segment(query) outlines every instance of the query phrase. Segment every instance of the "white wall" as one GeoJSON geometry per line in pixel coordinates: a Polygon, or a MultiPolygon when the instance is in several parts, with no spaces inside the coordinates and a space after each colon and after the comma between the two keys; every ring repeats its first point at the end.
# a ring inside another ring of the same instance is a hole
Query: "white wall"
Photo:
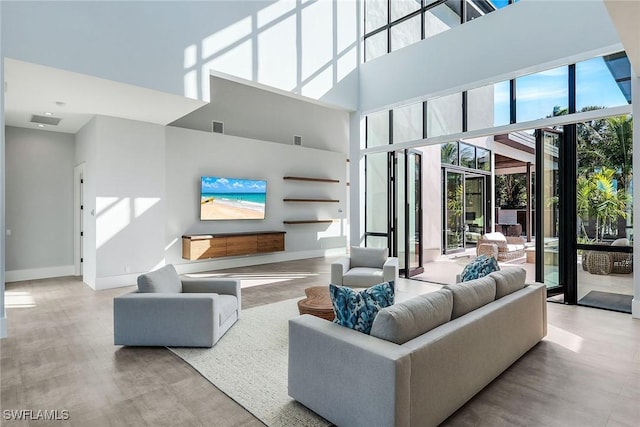
{"type": "Polygon", "coordinates": [[[357,107],[358,23],[358,3],[354,0],[326,0],[315,2],[285,1],[207,1],[71,2],[55,1],[1,2],[4,56],[198,99],[208,100],[209,68],[354,109],[357,107]]]}
{"type": "Polygon", "coordinates": [[[323,255],[333,249],[342,249],[346,246],[345,193],[345,154],[296,146],[287,145],[174,127],[166,127],[166,206],[167,212],[166,235],[166,261],[180,266],[180,271],[196,271],[211,268],[222,268],[323,255]],[[199,221],[200,177],[209,175],[236,178],[261,179],[267,180],[267,205],[265,220],[209,221],[199,221]],[[273,231],[285,231],[285,253],[217,260],[191,262],[181,258],[181,235],[189,234],[230,233],[248,231],[273,231]],[[283,180],[283,176],[305,176],[329,178],[341,180],[339,184],[331,184],[283,180]],[[283,225],[285,219],[342,219],[329,224],[283,225]],[[340,203],[283,203],[284,197],[297,198],[324,198],[339,199],[340,203]]]}
{"type": "Polygon", "coordinates": [[[606,9],[601,1],[560,1],[554,2],[531,0],[523,0],[515,4],[407,47],[367,62],[360,67],[360,110],[368,112],[417,99],[451,93],[500,81],[531,72],[565,64],[622,48],[606,9]]]}
{"type": "Polygon", "coordinates": [[[96,290],[123,283],[130,284],[130,275],[145,272],[164,265],[165,191],[165,128],[159,125],[101,116],[96,118],[97,134],[97,159],[94,175],[96,180],[95,199],[95,220],[96,280],[96,290]]]}
{"type": "Polygon", "coordinates": [[[211,132],[212,120],[224,122],[224,134],[288,144],[293,144],[293,135],[302,136],[302,146],[331,151],[346,152],[349,128],[349,113],[342,109],[333,108],[314,102],[263,88],[219,77],[211,76],[211,103],[169,124],[174,126],[211,132]]]}
{"type": "Polygon", "coordinates": [[[11,234],[6,236],[6,276],[8,281],[21,280],[25,277],[53,277],[73,274],[73,182],[74,136],[69,134],[22,128],[5,127],[6,147],[6,228],[11,234]]]}

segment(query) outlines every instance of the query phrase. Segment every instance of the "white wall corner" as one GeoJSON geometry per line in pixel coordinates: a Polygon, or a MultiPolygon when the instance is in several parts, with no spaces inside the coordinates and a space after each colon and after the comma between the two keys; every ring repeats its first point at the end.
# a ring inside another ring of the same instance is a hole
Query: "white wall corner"
{"type": "Polygon", "coordinates": [[[69,265],[65,266],[56,266],[52,267],[28,269],[7,271],[5,273],[5,282],[14,282],[28,280],[33,280],[58,277],[71,276],[73,275],[75,270],[73,265],[69,265]]]}

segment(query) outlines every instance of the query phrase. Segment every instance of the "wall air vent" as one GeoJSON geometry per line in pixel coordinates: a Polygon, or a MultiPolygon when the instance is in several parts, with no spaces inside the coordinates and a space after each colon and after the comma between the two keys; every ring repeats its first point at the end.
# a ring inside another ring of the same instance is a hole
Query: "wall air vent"
{"type": "Polygon", "coordinates": [[[296,135],[294,135],[293,138],[293,144],[299,146],[303,145],[302,144],[302,136],[296,135]]]}
{"type": "Polygon", "coordinates": [[[50,116],[32,115],[30,122],[38,124],[57,126],[61,120],[61,118],[52,117],[50,116]]]}
{"type": "Polygon", "coordinates": [[[224,123],[222,122],[216,121],[212,121],[212,131],[213,133],[217,133],[224,134],[224,123]]]}

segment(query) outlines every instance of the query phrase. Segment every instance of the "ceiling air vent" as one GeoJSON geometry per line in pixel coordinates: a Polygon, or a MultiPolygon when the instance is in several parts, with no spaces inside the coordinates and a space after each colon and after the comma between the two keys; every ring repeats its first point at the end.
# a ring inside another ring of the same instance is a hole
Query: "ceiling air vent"
{"type": "Polygon", "coordinates": [[[222,122],[216,121],[212,121],[212,131],[213,133],[217,133],[224,134],[224,123],[222,122]]]}
{"type": "Polygon", "coordinates": [[[303,145],[302,144],[302,136],[296,135],[294,135],[293,138],[293,144],[299,146],[303,145]]]}
{"type": "Polygon", "coordinates": [[[57,126],[61,120],[61,118],[51,117],[50,116],[32,115],[30,122],[38,124],[57,126]]]}

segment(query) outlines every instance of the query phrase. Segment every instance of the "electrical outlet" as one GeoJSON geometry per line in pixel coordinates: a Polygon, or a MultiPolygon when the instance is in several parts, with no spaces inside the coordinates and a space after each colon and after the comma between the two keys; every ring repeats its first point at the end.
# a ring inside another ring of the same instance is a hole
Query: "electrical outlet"
{"type": "Polygon", "coordinates": [[[11,229],[6,229],[6,236],[11,236],[11,229]]]}

